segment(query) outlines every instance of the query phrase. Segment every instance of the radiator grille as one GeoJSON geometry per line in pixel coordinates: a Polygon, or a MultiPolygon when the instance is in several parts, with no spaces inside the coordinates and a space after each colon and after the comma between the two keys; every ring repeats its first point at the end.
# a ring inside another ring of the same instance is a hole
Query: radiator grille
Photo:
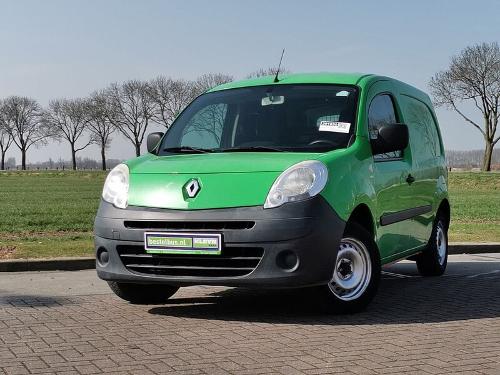
{"type": "Polygon", "coordinates": [[[126,268],[134,272],[151,275],[172,276],[211,277],[215,278],[244,276],[250,273],[255,269],[262,258],[264,251],[262,248],[254,247],[223,247],[221,255],[198,255],[176,254],[147,254],[143,246],[135,245],[118,245],[117,250],[120,257],[126,268]]]}
{"type": "Polygon", "coordinates": [[[173,230],[237,230],[250,229],[254,227],[255,223],[254,221],[140,221],[128,221],[124,221],[124,227],[131,229],[150,229],[173,230]]]}

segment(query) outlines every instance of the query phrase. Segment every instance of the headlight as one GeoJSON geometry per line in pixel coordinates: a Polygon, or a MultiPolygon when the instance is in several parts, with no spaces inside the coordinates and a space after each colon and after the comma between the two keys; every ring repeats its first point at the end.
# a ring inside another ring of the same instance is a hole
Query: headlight
{"type": "Polygon", "coordinates": [[[281,174],[274,183],[269,192],[263,208],[272,208],[280,206],[285,203],[303,200],[314,196],[321,192],[325,186],[328,178],[328,171],[326,167],[322,162],[316,161],[305,161],[296,164],[290,167],[281,174]]]}
{"type": "Polygon", "coordinates": [[[120,164],[113,168],[107,177],[103,188],[102,197],[105,201],[111,203],[118,208],[122,208],[123,209],[127,207],[128,194],[129,186],[129,168],[124,164],[120,164]]]}

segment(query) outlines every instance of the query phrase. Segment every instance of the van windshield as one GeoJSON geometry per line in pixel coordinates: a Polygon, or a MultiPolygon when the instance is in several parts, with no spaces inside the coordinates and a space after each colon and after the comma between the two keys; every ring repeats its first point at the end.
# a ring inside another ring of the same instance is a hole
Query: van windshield
{"type": "Polygon", "coordinates": [[[166,155],[174,153],[236,152],[255,152],[259,151],[280,152],[323,152],[347,147],[354,133],[358,93],[354,86],[326,85],[269,85],[225,90],[204,94],[194,100],[176,120],[167,132],[159,149],[159,155],[166,155]]]}

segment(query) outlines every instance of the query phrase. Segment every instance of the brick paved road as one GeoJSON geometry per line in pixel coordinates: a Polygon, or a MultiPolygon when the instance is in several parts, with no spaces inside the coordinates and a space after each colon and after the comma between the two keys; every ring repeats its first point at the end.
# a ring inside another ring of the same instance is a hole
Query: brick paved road
{"type": "Polygon", "coordinates": [[[362,374],[439,373],[466,374],[500,374],[500,255],[453,256],[446,277],[424,279],[416,276],[415,267],[412,263],[394,265],[385,276],[378,296],[367,312],[352,316],[330,316],[316,312],[305,297],[283,292],[254,292],[236,289],[199,287],[181,289],[167,306],[131,306],[110,295],[102,282],[98,281],[92,271],[40,273],[0,274],[0,373],[133,373],[142,374],[171,372],[187,374],[321,374],[344,373],[362,374]]]}

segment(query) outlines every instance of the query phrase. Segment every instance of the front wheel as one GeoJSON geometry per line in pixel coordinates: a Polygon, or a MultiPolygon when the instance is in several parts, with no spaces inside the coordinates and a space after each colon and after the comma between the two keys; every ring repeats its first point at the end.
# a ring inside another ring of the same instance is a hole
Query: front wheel
{"type": "Polygon", "coordinates": [[[179,288],[174,286],[158,284],[139,284],[108,281],[108,284],[111,290],[120,298],[134,304],[158,304],[165,303],[170,297],[176,293],[179,288]]]}
{"type": "Polygon", "coordinates": [[[354,313],[364,310],[374,297],[377,291],[380,279],[381,269],[379,253],[372,237],[365,229],[358,225],[354,224],[349,224],[340,243],[339,249],[335,264],[331,281],[327,285],[322,287],[323,297],[326,303],[327,308],[333,312],[346,313],[354,313]]]}

